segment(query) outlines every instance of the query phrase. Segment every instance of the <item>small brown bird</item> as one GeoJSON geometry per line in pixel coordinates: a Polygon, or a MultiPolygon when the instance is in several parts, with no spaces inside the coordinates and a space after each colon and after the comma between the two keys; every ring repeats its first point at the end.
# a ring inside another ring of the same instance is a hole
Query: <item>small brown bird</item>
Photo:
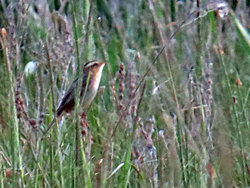
{"type": "MultiPolygon", "coordinates": [[[[98,60],[94,60],[88,62],[84,65],[82,86],[80,96],[80,104],[82,104],[84,110],[86,110],[89,106],[95,97],[97,93],[101,78],[103,69],[106,62],[103,62],[98,60]]],[[[78,86],[79,79],[76,79],[72,84],[68,91],[65,95],[62,101],[57,110],[57,117],[58,117],[64,112],[68,113],[72,111],[74,109],[75,105],[75,96],[76,90],[78,86]]],[[[49,126],[45,133],[47,133],[56,120],[54,119],[49,126]]]]}

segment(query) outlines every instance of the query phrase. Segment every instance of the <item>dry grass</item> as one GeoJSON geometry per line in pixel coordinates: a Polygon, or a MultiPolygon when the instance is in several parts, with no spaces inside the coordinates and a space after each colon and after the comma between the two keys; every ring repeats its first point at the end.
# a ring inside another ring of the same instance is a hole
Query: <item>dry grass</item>
{"type": "Polygon", "coordinates": [[[1,32],[0,39],[1,45],[0,84],[0,181],[1,187],[222,187],[248,187],[250,183],[249,156],[250,146],[249,133],[250,129],[249,122],[249,51],[250,38],[247,30],[249,26],[249,2],[239,1],[228,4],[223,1],[212,1],[206,4],[202,1],[193,2],[189,1],[137,1],[133,0],[121,1],[117,0],[103,1],[27,1],[21,0],[17,3],[8,4],[1,0],[1,32]],[[46,129],[53,118],[57,106],[74,78],[82,75],[82,67],[85,62],[93,59],[99,59],[110,62],[104,69],[100,90],[86,116],[78,114],[79,109],[75,110],[75,116],[68,115],[59,120],[46,137],[41,134],[41,130],[46,129]],[[28,61],[37,61],[38,65],[33,75],[24,75],[24,68],[28,61]]]}

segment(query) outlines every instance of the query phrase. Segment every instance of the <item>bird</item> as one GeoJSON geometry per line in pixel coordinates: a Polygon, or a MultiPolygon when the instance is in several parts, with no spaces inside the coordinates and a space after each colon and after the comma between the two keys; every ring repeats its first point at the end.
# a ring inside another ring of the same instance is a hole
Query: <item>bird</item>
{"type": "MultiPolygon", "coordinates": [[[[83,68],[83,77],[81,90],[80,95],[80,104],[82,104],[83,110],[86,110],[94,99],[97,93],[101,79],[104,66],[108,63],[98,60],[93,60],[86,63],[83,68]]],[[[58,108],[56,113],[57,117],[59,117],[65,113],[70,113],[73,109],[74,111],[75,103],[75,99],[76,91],[78,86],[79,78],[77,78],[71,85],[69,89],[66,93],[61,102],[58,108]]],[[[55,117],[45,132],[46,133],[47,133],[55,122],[55,117]]]]}

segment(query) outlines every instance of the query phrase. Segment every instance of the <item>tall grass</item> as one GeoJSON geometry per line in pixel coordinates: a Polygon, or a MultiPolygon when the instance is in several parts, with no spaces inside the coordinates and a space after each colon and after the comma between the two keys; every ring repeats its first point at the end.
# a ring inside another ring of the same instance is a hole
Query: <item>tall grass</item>
{"type": "Polygon", "coordinates": [[[227,187],[248,187],[250,183],[249,156],[250,147],[249,143],[249,93],[250,89],[249,64],[249,2],[240,2],[229,4],[223,1],[212,1],[208,3],[201,1],[140,1],[136,0],[84,1],[21,1],[0,1],[1,35],[0,92],[0,187],[7,187],[227,187]],[[76,77],[82,78],[82,69],[85,62],[96,59],[109,62],[104,69],[99,91],[86,116],[79,114],[81,107],[78,96],[76,100],[77,104],[73,115],[67,115],[58,119],[47,135],[41,133],[47,129],[65,92],[76,77]],[[24,68],[28,61],[38,61],[38,66],[34,74],[24,74],[24,68]]]}

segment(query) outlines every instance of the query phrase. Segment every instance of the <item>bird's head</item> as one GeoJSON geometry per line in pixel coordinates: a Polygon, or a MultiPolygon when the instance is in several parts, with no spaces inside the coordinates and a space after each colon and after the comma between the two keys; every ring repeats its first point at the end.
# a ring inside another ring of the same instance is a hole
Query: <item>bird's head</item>
{"type": "Polygon", "coordinates": [[[92,61],[87,62],[84,66],[84,74],[86,77],[86,79],[89,75],[90,77],[90,82],[95,90],[97,90],[98,89],[101,78],[104,65],[108,63],[106,62],[105,62],[97,60],[94,60],[92,61]]]}
{"type": "Polygon", "coordinates": [[[95,60],[87,62],[84,66],[84,72],[88,72],[92,74],[90,75],[101,76],[103,68],[106,63],[106,62],[101,61],[97,60],[95,60]]]}

